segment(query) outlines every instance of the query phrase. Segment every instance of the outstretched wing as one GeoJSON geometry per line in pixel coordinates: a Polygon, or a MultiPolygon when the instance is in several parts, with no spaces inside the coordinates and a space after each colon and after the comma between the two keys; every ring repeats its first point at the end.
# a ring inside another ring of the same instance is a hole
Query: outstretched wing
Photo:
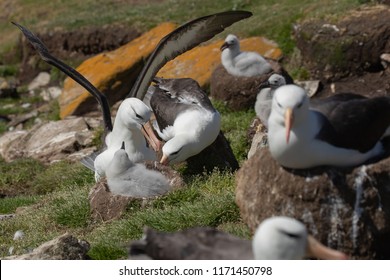
{"type": "Polygon", "coordinates": [[[107,132],[112,131],[112,124],[109,104],[108,103],[107,98],[82,75],[74,69],[63,62],[59,60],[51,54],[43,42],[34,34],[31,31],[17,23],[11,22],[18,27],[40,55],[43,60],[49,64],[54,66],[63,72],[75,81],[82,86],[96,98],[102,108],[103,118],[106,133],[107,132]]]}
{"type": "Polygon", "coordinates": [[[238,21],[252,16],[252,12],[242,11],[228,11],[199,18],[191,21],[179,27],[164,37],[159,43],[147,61],[136,81],[128,97],[136,97],[142,100],[153,78],[161,68],[163,66],[169,61],[181,54],[193,48],[201,43],[210,39],[222,31],[227,27],[238,21]]]}

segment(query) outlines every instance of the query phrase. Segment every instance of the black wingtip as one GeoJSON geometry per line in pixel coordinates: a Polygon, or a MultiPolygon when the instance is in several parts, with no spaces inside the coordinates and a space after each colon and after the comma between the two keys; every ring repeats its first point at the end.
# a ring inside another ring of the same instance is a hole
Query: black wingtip
{"type": "Polygon", "coordinates": [[[18,27],[22,32],[27,39],[38,52],[41,55],[42,59],[47,60],[46,56],[49,52],[47,48],[43,42],[33,33],[30,30],[23,26],[18,23],[11,21],[11,23],[18,27]]]}

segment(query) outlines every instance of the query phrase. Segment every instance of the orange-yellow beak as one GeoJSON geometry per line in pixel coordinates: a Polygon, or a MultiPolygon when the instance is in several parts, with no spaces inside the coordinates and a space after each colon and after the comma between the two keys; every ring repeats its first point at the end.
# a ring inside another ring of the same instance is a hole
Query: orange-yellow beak
{"type": "Polygon", "coordinates": [[[160,161],[160,164],[167,165],[169,164],[169,160],[167,155],[165,154],[164,153],[160,161]]]}
{"type": "Polygon", "coordinates": [[[291,129],[293,122],[294,119],[293,112],[292,108],[287,108],[285,112],[285,118],[286,136],[286,142],[289,143],[289,141],[291,129]]]}
{"type": "Polygon", "coordinates": [[[344,260],[349,259],[347,255],[341,252],[327,247],[322,244],[313,237],[309,235],[308,238],[307,254],[309,257],[313,257],[318,259],[333,260],[344,260]]]}
{"type": "Polygon", "coordinates": [[[152,147],[154,151],[158,152],[161,148],[161,142],[156,136],[150,124],[150,122],[146,122],[142,127],[141,131],[151,147],[152,147]]]}

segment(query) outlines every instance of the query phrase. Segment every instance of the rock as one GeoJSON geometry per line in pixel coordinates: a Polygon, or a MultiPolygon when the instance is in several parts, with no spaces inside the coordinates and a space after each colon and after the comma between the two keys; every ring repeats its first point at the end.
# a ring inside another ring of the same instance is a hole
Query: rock
{"type": "Polygon", "coordinates": [[[16,215],[14,214],[0,214],[0,221],[7,219],[10,219],[14,217],[16,215]]]}
{"type": "Polygon", "coordinates": [[[318,80],[314,80],[310,81],[295,81],[295,84],[305,89],[309,97],[313,97],[320,89],[321,85],[321,82],[318,80]]]}
{"type": "Polygon", "coordinates": [[[225,69],[221,63],[212,73],[210,84],[210,96],[215,99],[223,101],[231,110],[243,110],[251,108],[254,108],[260,84],[268,80],[269,77],[274,73],[278,73],[282,75],[286,78],[286,83],[289,84],[293,82],[292,78],[288,74],[276,61],[267,60],[271,63],[274,71],[263,75],[252,77],[239,77],[229,74],[225,69]]]}
{"type": "Polygon", "coordinates": [[[274,161],[267,149],[261,149],[245,162],[237,174],[236,202],[239,207],[242,218],[249,226],[252,231],[266,218],[281,215],[293,217],[303,222],[314,237],[327,246],[343,251],[354,259],[388,259],[390,255],[390,195],[390,157],[376,163],[355,168],[345,169],[324,167],[298,171],[284,169],[274,161]]]}
{"type": "Polygon", "coordinates": [[[380,57],[382,61],[382,64],[384,68],[387,68],[390,63],[390,53],[385,53],[380,56],[380,57]]]}
{"type": "Polygon", "coordinates": [[[21,230],[17,230],[19,231],[16,231],[14,235],[13,240],[18,240],[23,238],[24,236],[24,232],[21,230]]]}
{"type": "Polygon", "coordinates": [[[389,7],[384,5],[377,5],[373,6],[368,6],[352,11],[336,22],[331,22],[315,19],[303,22],[295,27],[295,35],[297,46],[303,55],[305,67],[309,69],[316,78],[334,81],[346,76],[360,74],[366,71],[373,72],[382,70],[380,55],[384,53],[388,53],[390,49],[390,42],[388,39],[390,35],[390,30],[387,25],[390,19],[389,7]]]}
{"type": "Polygon", "coordinates": [[[26,157],[31,157],[48,163],[53,161],[67,158],[71,154],[84,148],[83,144],[88,145],[91,141],[93,134],[89,129],[87,124],[83,118],[74,118],[60,121],[44,123],[35,125],[30,131],[18,131],[6,133],[0,137],[0,154],[7,162],[17,158],[26,157]],[[88,135],[86,140],[80,140],[80,135],[84,135],[88,135]]]}
{"type": "Polygon", "coordinates": [[[43,89],[40,94],[44,101],[50,101],[56,99],[60,96],[62,92],[61,88],[57,87],[50,87],[46,89],[43,89]]]}
{"type": "MultiPolygon", "coordinates": [[[[91,83],[107,96],[110,105],[123,98],[128,94],[143,65],[146,58],[150,55],[154,48],[163,36],[174,30],[176,26],[171,23],[163,23],[127,44],[113,51],[99,54],[83,62],[76,70],[86,77],[91,83]]],[[[59,98],[60,110],[60,117],[63,118],[70,115],[79,115],[97,108],[98,104],[94,97],[83,88],[68,77],[64,83],[63,92],[59,98]]]]}
{"type": "Polygon", "coordinates": [[[15,81],[10,81],[0,77],[0,98],[17,98],[19,97],[15,81]]]}
{"type": "Polygon", "coordinates": [[[70,234],[66,233],[56,238],[41,245],[30,253],[22,255],[12,256],[4,258],[6,260],[83,260],[90,259],[87,254],[89,250],[90,246],[88,242],[83,240],[79,240],[70,234]]]}
{"type": "Polygon", "coordinates": [[[40,72],[37,77],[34,78],[32,82],[28,85],[28,89],[30,92],[41,87],[47,86],[49,84],[50,80],[50,74],[46,72],[40,72]]]}
{"type": "Polygon", "coordinates": [[[260,119],[256,117],[252,122],[248,131],[248,142],[252,144],[251,145],[247,158],[251,158],[256,152],[256,151],[268,146],[267,128],[261,123],[260,119]]]}
{"type": "Polygon", "coordinates": [[[119,218],[123,214],[126,209],[127,205],[132,201],[140,200],[135,198],[117,195],[113,195],[109,190],[107,184],[105,180],[101,180],[92,188],[90,192],[88,197],[90,204],[91,218],[96,221],[107,221],[119,218]]]}

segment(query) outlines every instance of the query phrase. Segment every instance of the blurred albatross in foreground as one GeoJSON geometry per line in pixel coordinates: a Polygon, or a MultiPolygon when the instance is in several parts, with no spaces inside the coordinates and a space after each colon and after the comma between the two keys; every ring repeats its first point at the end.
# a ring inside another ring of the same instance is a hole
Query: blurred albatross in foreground
{"type": "Polygon", "coordinates": [[[258,227],[252,241],[244,240],[226,233],[217,230],[213,228],[203,228],[199,227],[185,230],[181,232],[169,233],[158,232],[148,229],[146,233],[146,237],[142,240],[133,242],[129,250],[130,258],[134,258],[141,257],[145,254],[152,259],[183,259],[187,260],[196,259],[256,259],[279,260],[301,259],[306,257],[310,258],[327,259],[347,259],[348,257],[343,253],[324,246],[312,236],[308,235],[305,225],[294,219],[287,217],[273,217],[265,220],[258,227]]]}

